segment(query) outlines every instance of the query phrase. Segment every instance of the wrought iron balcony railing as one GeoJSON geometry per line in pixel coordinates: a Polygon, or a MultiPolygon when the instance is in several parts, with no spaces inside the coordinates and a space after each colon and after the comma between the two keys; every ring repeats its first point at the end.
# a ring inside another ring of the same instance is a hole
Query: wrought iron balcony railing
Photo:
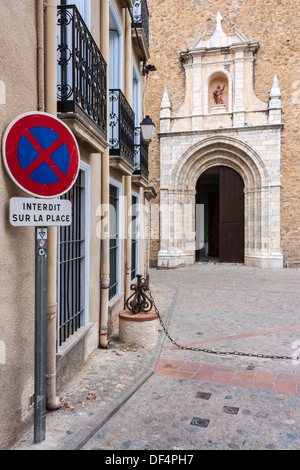
{"type": "Polygon", "coordinates": [[[136,28],[142,28],[144,31],[147,42],[148,48],[149,46],[149,14],[146,0],[136,0],[134,1],[133,12],[133,23],[136,28]]]}
{"type": "Polygon", "coordinates": [[[144,177],[144,178],[148,179],[149,174],[148,163],[148,154],[149,146],[144,140],[141,133],[141,128],[135,128],[135,165],[134,163],[135,169],[135,175],[139,175],[144,177]]]}
{"type": "Polygon", "coordinates": [[[58,7],[57,25],[58,45],[57,49],[58,53],[58,113],[79,113],[84,117],[88,117],[90,122],[106,139],[107,133],[107,65],[87,26],[81,16],[75,5],[58,7]]]}
{"type": "Polygon", "coordinates": [[[109,93],[109,116],[110,136],[109,140],[110,144],[110,155],[123,158],[134,168],[134,147],[135,115],[132,109],[121,90],[117,89],[112,89],[109,93]]]}

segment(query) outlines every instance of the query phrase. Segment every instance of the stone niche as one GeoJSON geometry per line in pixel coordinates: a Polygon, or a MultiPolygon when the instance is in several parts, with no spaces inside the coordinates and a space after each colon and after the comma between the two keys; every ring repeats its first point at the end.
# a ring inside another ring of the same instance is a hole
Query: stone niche
{"type": "Polygon", "coordinates": [[[215,72],[211,77],[209,81],[208,89],[209,103],[208,102],[210,112],[213,113],[226,112],[228,109],[229,92],[228,84],[228,80],[225,74],[221,72],[215,72]]]}

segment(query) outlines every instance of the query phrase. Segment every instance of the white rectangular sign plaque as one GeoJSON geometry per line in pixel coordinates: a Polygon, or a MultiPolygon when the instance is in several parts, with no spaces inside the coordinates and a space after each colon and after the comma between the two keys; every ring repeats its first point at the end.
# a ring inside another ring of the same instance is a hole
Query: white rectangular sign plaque
{"type": "Polygon", "coordinates": [[[13,226],[26,227],[24,226],[33,227],[64,226],[70,226],[72,222],[72,206],[70,201],[66,200],[50,200],[22,198],[12,198],[10,201],[10,224],[13,226]]]}

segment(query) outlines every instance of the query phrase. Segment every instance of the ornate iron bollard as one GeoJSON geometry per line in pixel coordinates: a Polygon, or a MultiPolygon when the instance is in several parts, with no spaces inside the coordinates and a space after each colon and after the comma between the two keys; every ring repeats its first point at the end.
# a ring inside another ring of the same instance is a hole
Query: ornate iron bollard
{"type": "Polygon", "coordinates": [[[125,308],[133,313],[133,314],[148,313],[153,310],[154,303],[149,287],[146,280],[140,275],[137,275],[137,284],[131,285],[131,290],[135,292],[129,298],[125,304],[125,308]]]}

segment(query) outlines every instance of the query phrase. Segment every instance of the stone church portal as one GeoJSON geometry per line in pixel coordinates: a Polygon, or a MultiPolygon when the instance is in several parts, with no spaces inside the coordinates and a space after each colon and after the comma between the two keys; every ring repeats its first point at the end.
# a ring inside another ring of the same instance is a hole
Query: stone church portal
{"type": "Polygon", "coordinates": [[[185,100],[179,108],[173,110],[166,87],[162,98],[160,118],[160,249],[157,260],[158,267],[172,268],[195,263],[204,248],[210,250],[206,254],[217,257],[224,261],[243,262],[249,266],[272,268],[282,268],[283,264],[280,242],[281,143],[282,124],[281,119],[281,95],[277,75],[270,86],[269,102],[264,102],[257,98],[254,92],[254,66],[259,43],[248,39],[236,28],[234,36],[227,36],[222,29],[222,17],[218,14],[216,31],[211,38],[204,41],[200,33],[180,56],[185,72],[185,100]],[[206,228],[199,234],[198,215],[195,203],[198,186],[209,174],[218,179],[219,197],[212,191],[207,200],[206,228]],[[201,241],[204,230],[209,231],[201,241]]]}

